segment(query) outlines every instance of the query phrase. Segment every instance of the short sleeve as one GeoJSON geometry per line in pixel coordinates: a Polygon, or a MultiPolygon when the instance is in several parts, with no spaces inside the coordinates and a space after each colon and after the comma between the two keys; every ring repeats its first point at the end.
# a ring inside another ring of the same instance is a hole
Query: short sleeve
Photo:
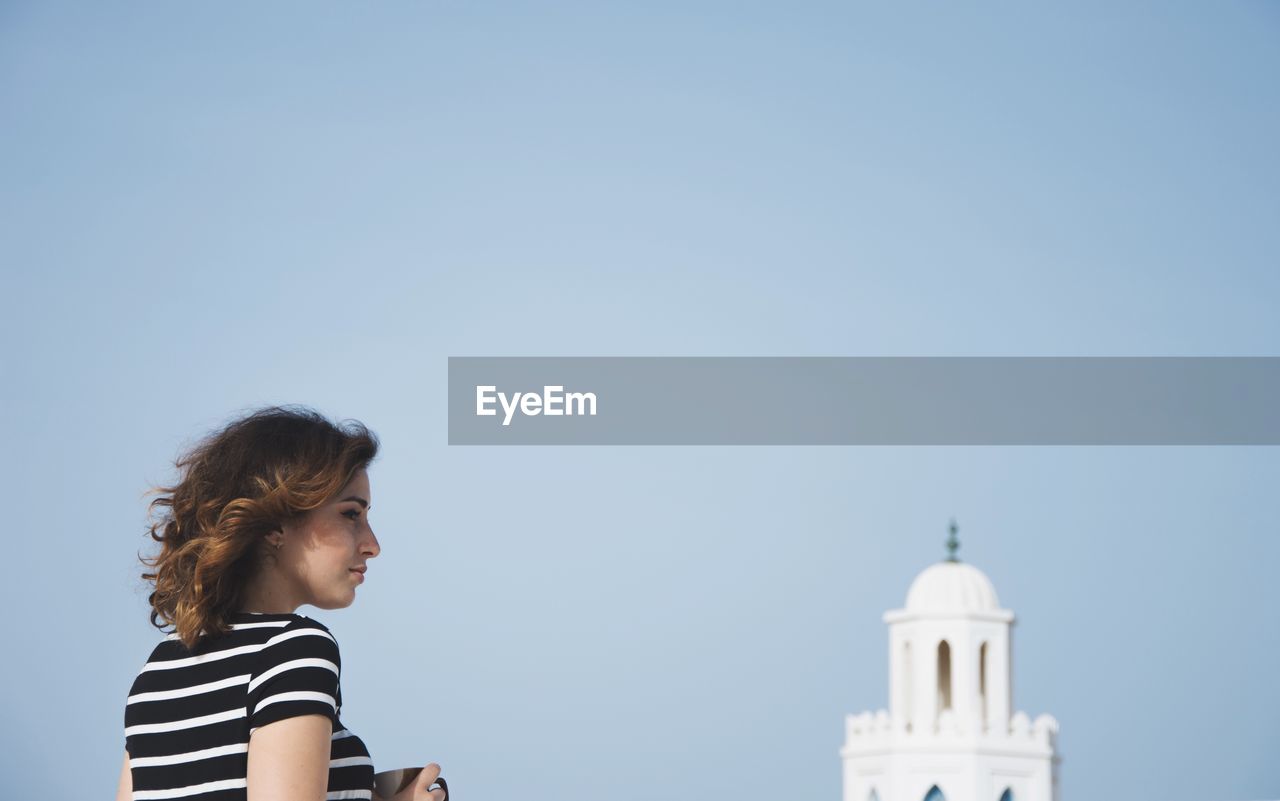
{"type": "Polygon", "coordinates": [[[339,681],[341,665],[338,645],[327,629],[313,620],[303,618],[292,623],[270,638],[261,651],[248,687],[246,705],[250,735],[258,728],[279,720],[309,714],[320,714],[329,717],[336,731],[340,697],[339,681]]]}

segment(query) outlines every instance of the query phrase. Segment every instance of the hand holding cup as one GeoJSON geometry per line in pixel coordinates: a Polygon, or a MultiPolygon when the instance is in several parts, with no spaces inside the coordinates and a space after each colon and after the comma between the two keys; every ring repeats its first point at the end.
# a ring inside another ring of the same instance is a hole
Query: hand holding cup
{"type": "Polygon", "coordinates": [[[447,784],[440,776],[441,768],[437,763],[431,763],[422,768],[408,768],[381,772],[375,775],[375,797],[387,801],[449,801],[449,794],[447,784]],[[432,789],[432,783],[440,785],[432,789]]]}

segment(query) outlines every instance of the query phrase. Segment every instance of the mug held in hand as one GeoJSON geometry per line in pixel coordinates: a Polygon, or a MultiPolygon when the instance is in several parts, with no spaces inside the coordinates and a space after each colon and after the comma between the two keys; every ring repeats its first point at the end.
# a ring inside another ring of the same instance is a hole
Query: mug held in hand
{"type": "MultiPolygon", "coordinates": [[[[411,786],[421,771],[421,767],[390,770],[375,774],[375,789],[381,798],[388,799],[405,789],[411,786]]],[[[447,783],[443,777],[437,777],[434,783],[445,791],[444,800],[449,801],[449,792],[447,783]]]]}

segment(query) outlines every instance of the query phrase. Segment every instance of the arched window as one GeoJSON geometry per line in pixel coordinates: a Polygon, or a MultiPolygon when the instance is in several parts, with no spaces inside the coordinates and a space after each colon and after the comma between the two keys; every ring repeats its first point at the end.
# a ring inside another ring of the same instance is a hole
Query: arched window
{"type": "MultiPolygon", "coordinates": [[[[987,687],[988,677],[988,656],[989,652],[988,643],[983,642],[979,651],[979,673],[980,715],[982,730],[986,730],[988,722],[988,691],[987,687]]],[[[1011,799],[1002,799],[1002,801],[1011,801],[1011,799]]]]}
{"type": "Polygon", "coordinates": [[[936,784],[925,794],[924,801],[945,801],[945,796],[936,784]]]}
{"type": "Polygon", "coordinates": [[[908,733],[912,730],[914,694],[913,681],[913,671],[911,643],[907,641],[903,643],[902,658],[905,728],[908,733]]]}
{"type": "Polygon", "coordinates": [[[938,712],[951,708],[952,704],[951,679],[951,650],[948,642],[944,640],[938,645],[937,664],[937,695],[938,699],[937,706],[938,712]]]}
{"type": "Polygon", "coordinates": [[[1014,801],[1014,797],[1011,788],[1006,788],[1000,796],[999,801],[1014,801]]]}

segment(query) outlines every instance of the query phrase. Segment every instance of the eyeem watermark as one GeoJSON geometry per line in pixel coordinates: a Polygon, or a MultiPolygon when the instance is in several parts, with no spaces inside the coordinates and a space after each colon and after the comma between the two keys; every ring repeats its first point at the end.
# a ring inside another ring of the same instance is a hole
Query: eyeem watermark
{"type": "Polygon", "coordinates": [[[562,385],[545,385],[541,394],[530,392],[508,394],[496,391],[496,385],[476,385],[476,416],[496,416],[497,408],[490,408],[495,402],[500,404],[504,413],[503,426],[508,426],[517,410],[524,416],[536,416],[540,414],[550,416],[566,416],[596,415],[596,394],[591,392],[565,392],[562,385]]]}
{"type": "Polygon", "coordinates": [[[1280,357],[449,357],[449,445],[1280,445],[1280,357]],[[533,392],[497,393],[497,387],[541,389],[533,392]],[[596,397],[606,398],[606,412],[596,414],[596,397]],[[563,386],[593,390],[566,394],[563,386]]]}

